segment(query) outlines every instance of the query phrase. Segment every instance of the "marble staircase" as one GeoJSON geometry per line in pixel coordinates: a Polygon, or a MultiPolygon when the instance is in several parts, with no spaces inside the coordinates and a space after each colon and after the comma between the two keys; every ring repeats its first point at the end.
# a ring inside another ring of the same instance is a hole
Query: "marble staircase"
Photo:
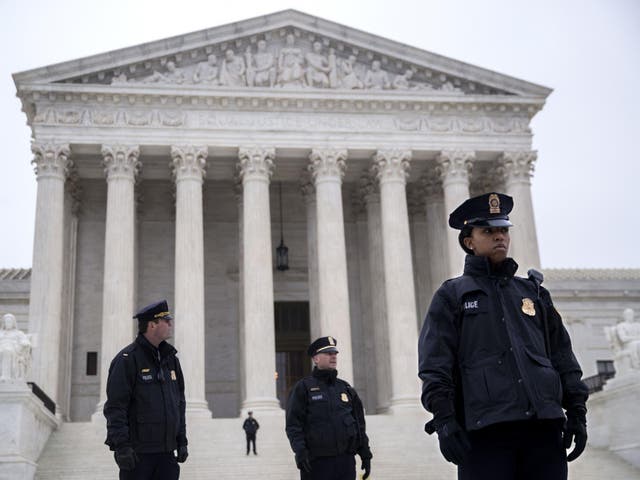
{"type": "MultiPolygon", "coordinates": [[[[257,438],[258,455],[245,456],[245,442],[241,419],[213,419],[193,421],[188,425],[190,457],[182,467],[181,479],[193,480],[228,479],[257,479],[294,480],[299,478],[284,431],[284,416],[257,417],[261,426],[257,438]]],[[[417,410],[393,415],[372,415],[367,417],[367,426],[374,455],[370,480],[456,480],[455,468],[441,458],[436,438],[421,431],[427,415],[417,410]]],[[[117,478],[117,469],[112,455],[104,444],[104,425],[99,423],[64,423],[51,437],[39,461],[36,480],[103,480],[117,478]]],[[[584,455],[570,465],[570,480],[640,480],[640,471],[606,450],[588,447],[584,455]]]]}

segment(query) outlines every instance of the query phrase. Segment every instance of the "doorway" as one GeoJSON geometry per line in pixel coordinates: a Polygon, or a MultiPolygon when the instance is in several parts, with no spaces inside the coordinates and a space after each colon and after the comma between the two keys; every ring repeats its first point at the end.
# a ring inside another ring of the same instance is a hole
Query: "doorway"
{"type": "Polygon", "coordinates": [[[277,397],[282,408],[285,408],[290,391],[297,381],[310,373],[311,363],[306,353],[307,348],[310,342],[309,302],[295,302],[275,302],[274,307],[275,318],[276,364],[277,379],[276,383],[277,397]]]}

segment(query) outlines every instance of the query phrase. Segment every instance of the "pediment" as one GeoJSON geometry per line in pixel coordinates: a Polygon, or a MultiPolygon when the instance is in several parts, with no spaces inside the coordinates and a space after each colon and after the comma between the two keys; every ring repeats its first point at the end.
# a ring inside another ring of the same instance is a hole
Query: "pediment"
{"type": "Polygon", "coordinates": [[[320,89],[358,91],[417,92],[432,95],[512,95],[544,98],[552,91],[547,88],[441,56],[293,10],[287,10],[269,15],[37,69],[15,74],[14,79],[18,88],[27,84],[108,85],[120,89],[144,86],[158,88],[206,90],[213,89],[257,89],[270,88],[283,90],[320,89]]]}

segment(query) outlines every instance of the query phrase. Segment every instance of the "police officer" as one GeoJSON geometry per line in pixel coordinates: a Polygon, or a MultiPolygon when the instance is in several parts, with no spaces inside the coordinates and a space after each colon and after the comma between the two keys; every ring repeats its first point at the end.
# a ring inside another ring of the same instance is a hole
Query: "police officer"
{"type": "Polygon", "coordinates": [[[301,480],[355,480],[355,453],[361,457],[364,480],[369,476],[372,455],[366,433],[364,413],[362,404],[355,390],[344,380],[337,378],[337,342],[332,336],[318,338],[309,346],[307,352],[315,364],[312,374],[297,382],[291,391],[286,410],[286,432],[295,455],[296,466],[300,469],[301,480]]]}
{"type": "Polygon", "coordinates": [[[247,411],[248,417],[244,420],[242,429],[245,431],[246,437],[246,455],[249,455],[250,451],[250,445],[253,444],[253,451],[254,455],[257,455],[256,446],[256,437],[257,431],[260,427],[258,422],[253,416],[253,411],[247,411]]]}
{"type": "Polygon", "coordinates": [[[567,478],[567,462],[580,456],[586,445],[586,402],[589,390],[581,380],[582,371],[573,353],[569,336],[547,290],[541,286],[543,274],[529,270],[529,279],[515,276],[517,263],[507,256],[510,240],[509,229],[512,225],[508,217],[513,205],[512,197],[495,192],[468,199],[449,216],[449,226],[460,231],[459,243],[467,254],[463,275],[446,281],[434,295],[419,338],[419,376],[423,381],[422,404],[435,418],[424,427],[430,433],[437,431],[441,451],[445,459],[458,465],[458,478],[478,480],[563,480],[567,478]],[[567,457],[566,451],[573,442],[574,448],[567,457]]]}
{"type": "Polygon", "coordinates": [[[185,417],[184,381],[176,349],[165,341],[171,334],[173,317],[165,300],[143,307],[133,318],[138,320],[138,335],[135,341],[119,352],[111,362],[107,384],[107,399],[104,406],[104,414],[107,420],[107,438],[105,442],[115,454],[115,460],[119,467],[121,480],[175,480],[179,478],[179,463],[184,462],[188,457],[185,417]]]}

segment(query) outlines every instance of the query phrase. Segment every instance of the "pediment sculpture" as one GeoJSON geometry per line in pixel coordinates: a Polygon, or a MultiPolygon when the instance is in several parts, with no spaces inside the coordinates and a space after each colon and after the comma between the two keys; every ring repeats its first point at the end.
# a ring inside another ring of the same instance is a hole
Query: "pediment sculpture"
{"type": "Polygon", "coordinates": [[[17,323],[14,315],[9,313],[4,315],[2,319],[2,325],[0,329],[0,382],[20,380],[25,380],[29,370],[31,361],[31,349],[32,345],[29,336],[17,328],[17,323]]]}
{"type": "Polygon", "coordinates": [[[614,354],[614,360],[617,376],[634,371],[640,371],[640,323],[636,321],[633,309],[629,308],[624,310],[618,322],[615,326],[605,327],[605,333],[612,349],[614,354]]]}
{"type": "Polygon", "coordinates": [[[174,85],[204,85],[214,87],[253,87],[308,88],[361,90],[426,90],[451,94],[464,94],[463,90],[443,74],[429,82],[427,78],[417,80],[416,75],[417,67],[405,67],[392,72],[393,62],[387,62],[387,67],[371,52],[344,49],[339,54],[329,41],[317,39],[303,42],[292,33],[286,33],[283,42],[261,39],[243,46],[242,42],[234,43],[239,48],[231,48],[226,44],[218,48],[219,54],[213,53],[212,48],[205,59],[189,64],[185,61],[179,66],[178,58],[183,59],[180,55],[165,58],[161,65],[148,74],[142,74],[129,78],[123,69],[113,72],[110,83],[114,85],[126,83],[174,85]],[[353,51],[359,52],[360,56],[354,55],[353,51]]]}

